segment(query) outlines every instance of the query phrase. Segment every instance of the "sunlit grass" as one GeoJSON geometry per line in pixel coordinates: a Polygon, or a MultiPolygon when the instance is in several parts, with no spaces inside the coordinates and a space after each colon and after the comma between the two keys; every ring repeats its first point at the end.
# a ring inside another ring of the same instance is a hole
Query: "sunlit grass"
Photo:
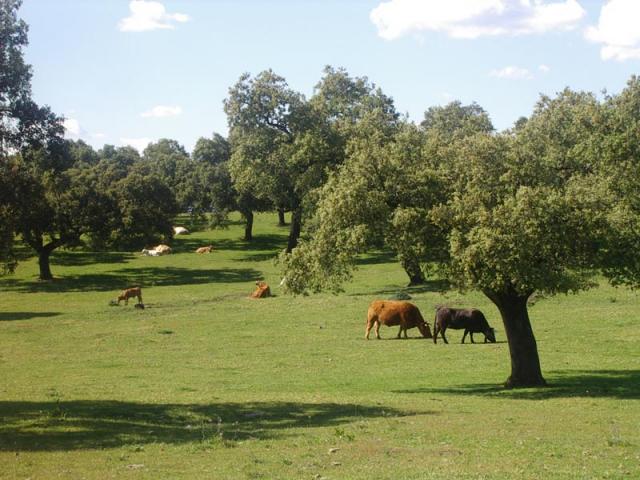
{"type": "Polygon", "coordinates": [[[0,478],[287,478],[378,479],[467,478],[640,478],[640,328],[637,293],[605,286],[576,296],[562,296],[539,300],[530,311],[549,388],[503,391],[499,386],[509,373],[508,347],[496,309],[480,294],[439,293],[440,282],[405,290],[405,273],[387,256],[373,256],[363,264],[344,294],[291,297],[282,294],[278,269],[272,259],[286,243],[287,229],[277,227],[275,216],[258,215],[253,244],[242,242],[240,224],[224,231],[203,231],[175,239],[173,255],[151,259],[132,252],[109,253],[59,252],[51,259],[55,282],[39,283],[34,259],[21,263],[15,275],[0,280],[0,478]],[[481,308],[497,331],[498,344],[459,344],[462,332],[449,332],[450,345],[434,344],[411,330],[412,340],[395,340],[396,329],[381,329],[383,340],[364,341],[366,309],[371,300],[407,291],[431,323],[435,304],[481,308]],[[132,284],[142,285],[145,310],[108,306],[120,290],[132,284]],[[276,297],[259,301],[247,298],[260,278],[269,282],[276,297]],[[212,243],[215,249],[210,255],[195,255],[195,247],[212,243]]]}

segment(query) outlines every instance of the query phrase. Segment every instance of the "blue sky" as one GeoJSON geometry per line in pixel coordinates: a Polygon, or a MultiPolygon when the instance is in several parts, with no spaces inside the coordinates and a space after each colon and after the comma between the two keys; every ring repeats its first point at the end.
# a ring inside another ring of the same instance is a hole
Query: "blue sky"
{"type": "Polygon", "coordinates": [[[291,87],[310,97],[325,65],[345,68],[353,76],[366,76],[394,99],[398,110],[418,122],[427,108],[457,100],[479,103],[490,115],[497,129],[509,128],[520,116],[529,116],[540,93],[552,95],[566,87],[578,90],[619,92],[632,74],[640,74],[640,0],[386,0],[235,1],[203,0],[25,0],[19,14],[29,25],[29,45],[24,53],[34,72],[32,83],[34,99],[67,118],[67,137],[81,138],[98,148],[105,143],[141,147],[162,137],[176,139],[190,151],[198,138],[215,132],[227,135],[227,125],[222,102],[243,71],[254,75],[269,67],[286,79],[291,87]]]}

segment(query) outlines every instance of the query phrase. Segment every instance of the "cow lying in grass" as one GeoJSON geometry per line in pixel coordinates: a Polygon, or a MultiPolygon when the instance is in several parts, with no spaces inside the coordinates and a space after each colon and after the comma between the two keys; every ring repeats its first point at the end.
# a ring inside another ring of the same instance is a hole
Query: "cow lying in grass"
{"type": "Polygon", "coordinates": [[[184,227],[180,226],[175,226],[173,227],[174,235],[185,235],[190,233],[189,230],[184,227]]]}
{"type": "Polygon", "coordinates": [[[470,333],[471,342],[475,343],[473,339],[473,333],[483,333],[485,336],[485,344],[488,341],[494,343],[496,342],[494,329],[490,327],[484,315],[480,310],[474,309],[460,309],[444,307],[437,307],[434,322],[434,333],[433,337],[434,343],[437,343],[437,337],[439,332],[445,343],[448,343],[445,334],[446,328],[457,329],[463,329],[465,330],[461,343],[464,343],[467,333],[470,333]]]}
{"type": "Polygon", "coordinates": [[[142,249],[141,254],[145,256],[153,256],[155,257],[163,255],[170,254],[172,248],[167,245],[161,244],[156,246],[151,249],[145,249],[147,248],[142,249]]]}
{"type": "Polygon", "coordinates": [[[196,249],[196,253],[201,254],[207,253],[211,253],[213,246],[211,245],[206,246],[200,247],[196,249]]]}
{"type": "Polygon", "coordinates": [[[417,307],[409,302],[401,301],[378,300],[372,302],[369,307],[368,312],[365,339],[369,339],[370,330],[375,324],[375,330],[376,338],[380,339],[379,330],[381,324],[388,326],[400,326],[397,338],[401,338],[402,331],[404,333],[404,337],[408,339],[407,330],[416,326],[425,338],[431,338],[431,332],[428,325],[425,321],[417,307]]]}
{"type": "Polygon", "coordinates": [[[263,298],[270,297],[271,295],[270,288],[267,283],[266,283],[262,281],[257,281],[256,284],[257,288],[256,289],[251,295],[252,298],[263,298]]]}
{"type": "Polygon", "coordinates": [[[142,304],[141,287],[134,287],[123,290],[118,297],[117,302],[119,306],[120,301],[124,300],[126,306],[128,303],[129,298],[137,297],[139,304],[142,304]]]}

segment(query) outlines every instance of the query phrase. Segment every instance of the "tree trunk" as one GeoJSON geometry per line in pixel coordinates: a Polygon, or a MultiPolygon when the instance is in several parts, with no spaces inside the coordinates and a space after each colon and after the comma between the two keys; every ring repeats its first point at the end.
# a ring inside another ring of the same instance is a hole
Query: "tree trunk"
{"type": "Polygon", "coordinates": [[[50,267],[50,255],[55,247],[51,247],[49,244],[38,250],[39,277],[40,280],[53,280],[53,278],[50,267]]]}
{"type": "Polygon", "coordinates": [[[286,253],[291,253],[293,249],[297,246],[298,240],[301,232],[302,212],[300,206],[292,211],[290,231],[286,253]]]}
{"type": "Polygon", "coordinates": [[[409,286],[418,285],[424,284],[426,280],[422,271],[418,260],[414,258],[402,258],[401,263],[403,268],[407,274],[410,280],[409,286]]]}
{"type": "Polygon", "coordinates": [[[283,227],[281,226],[286,226],[285,213],[285,212],[284,208],[280,207],[279,209],[278,207],[278,226],[283,227]]]}
{"type": "Polygon", "coordinates": [[[252,230],[254,218],[253,211],[249,210],[241,213],[244,215],[246,221],[245,225],[244,240],[247,241],[251,241],[253,237],[252,236],[252,230]]]}
{"type": "Polygon", "coordinates": [[[511,374],[505,383],[506,388],[546,386],[546,382],[542,376],[536,341],[533,332],[528,314],[527,305],[528,295],[524,296],[513,292],[496,294],[484,292],[496,305],[500,311],[508,341],[511,360],[511,374]]]}

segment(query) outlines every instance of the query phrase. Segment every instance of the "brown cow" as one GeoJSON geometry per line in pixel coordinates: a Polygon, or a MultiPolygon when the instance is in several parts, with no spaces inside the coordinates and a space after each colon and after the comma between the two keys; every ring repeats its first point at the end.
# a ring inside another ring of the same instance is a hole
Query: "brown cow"
{"type": "Polygon", "coordinates": [[[257,281],[256,283],[257,287],[256,289],[251,295],[252,298],[265,298],[271,296],[270,288],[267,283],[266,283],[262,281],[257,281]]]}
{"type": "Polygon", "coordinates": [[[369,333],[375,323],[375,330],[376,338],[380,339],[379,330],[381,324],[388,326],[400,325],[400,329],[396,338],[401,338],[401,335],[404,330],[404,337],[408,338],[406,330],[417,326],[423,337],[428,338],[432,337],[429,326],[425,321],[417,307],[409,302],[403,301],[376,300],[371,303],[368,310],[368,314],[365,339],[369,339],[369,333]]]}
{"type": "Polygon", "coordinates": [[[126,305],[128,305],[128,299],[133,297],[137,297],[140,304],[142,304],[141,287],[133,287],[123,290],[122,292],[118,297],[118,306],[120,303],[120,301],[124,300],[126,305]]]}
{"type": "Polygon", "coordinates": [[[196,249],[196,253],[201,254],[207,253],[211,253],[213,246],[211,245],[206,246],[200,247],[196,249]]]}

